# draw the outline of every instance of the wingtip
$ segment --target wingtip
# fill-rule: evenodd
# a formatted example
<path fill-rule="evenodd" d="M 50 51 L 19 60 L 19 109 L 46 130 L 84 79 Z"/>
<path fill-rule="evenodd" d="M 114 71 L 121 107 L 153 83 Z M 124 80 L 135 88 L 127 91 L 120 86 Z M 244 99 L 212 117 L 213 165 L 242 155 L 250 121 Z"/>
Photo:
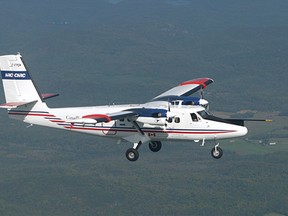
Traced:
<path fill-rule="evenodd" d="M 214 80 L 210 78 L 197 78 L 195 79 L 186 81 L 179 84 L 180 86 L 193 84 L 197 84 L 201 85 L 205 88 L 208 85 L 214 82 Z"/>

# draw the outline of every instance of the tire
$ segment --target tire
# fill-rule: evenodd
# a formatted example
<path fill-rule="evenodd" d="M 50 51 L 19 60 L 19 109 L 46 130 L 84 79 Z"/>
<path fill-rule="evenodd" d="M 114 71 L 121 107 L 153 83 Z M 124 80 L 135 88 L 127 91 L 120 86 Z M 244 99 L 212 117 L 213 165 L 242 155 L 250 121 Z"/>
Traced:
<path fill-rule="evenodd" d="M 137 150 L 132 148 L 131 148 L 127 150 L 126 153 L 126 158 L 130 161 L 135 161 L 139 158 L 139 154 Z"/>
<path fill-rule="evenodd" d="M 212 157 L 216 159 L 220 159 L 221 158 L 223 154 L 223 150 L 219 147 L 217 147 L 217 151 L 215 151 L 215 147 L 213 147 L 211 151 L 211 153 Z"/>
<path fill-rule="evenodd" d="M 163 144 L 159 141 L 153 141 L 149 143 L 149 149 L 153 152 L 157 152 L 161 149 L 162 145 Z"/>

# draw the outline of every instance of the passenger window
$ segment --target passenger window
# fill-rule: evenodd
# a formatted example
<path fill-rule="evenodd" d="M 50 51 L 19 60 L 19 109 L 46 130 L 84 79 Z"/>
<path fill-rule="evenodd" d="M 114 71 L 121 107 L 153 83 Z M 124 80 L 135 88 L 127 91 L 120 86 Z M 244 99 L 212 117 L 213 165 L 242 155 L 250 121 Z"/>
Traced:
<path fill-rule="evenodd" d="M 198 122 L 198 118 L 196 114 L 195 113 L 191 113 L 191 117 L 193 122 Z"/>
<path fill-rule="evenodd" d="M 176 122 L 174 123 L 180 123 L 180 118 L 179 117 L 175 117 L 174 121 Z"/>
<path fill-rule="evenodd" d="M 167 120 L 168 123 L 172 123 L 172 119 L 173 120 L 170 116 Z"/>

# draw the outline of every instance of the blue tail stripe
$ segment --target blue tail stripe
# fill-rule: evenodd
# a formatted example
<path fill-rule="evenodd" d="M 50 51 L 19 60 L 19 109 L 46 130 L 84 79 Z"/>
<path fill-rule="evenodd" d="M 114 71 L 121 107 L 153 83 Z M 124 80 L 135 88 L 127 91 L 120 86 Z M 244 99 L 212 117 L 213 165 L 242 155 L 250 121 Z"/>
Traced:
<path fill-rule="evenodd" d="M 1 71 L 2 79 L 17 80 L 30 80 L 31 78 L 28 72 L 26 71 Z"/>

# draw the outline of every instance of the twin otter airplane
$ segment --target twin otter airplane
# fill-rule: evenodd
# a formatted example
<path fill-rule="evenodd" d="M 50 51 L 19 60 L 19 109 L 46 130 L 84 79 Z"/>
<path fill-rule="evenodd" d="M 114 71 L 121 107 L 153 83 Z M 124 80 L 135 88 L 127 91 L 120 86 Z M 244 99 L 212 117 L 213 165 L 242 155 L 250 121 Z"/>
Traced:
<path fill-rule="evenodd" d="M 149 102 L 142 104 L 138 104 L 99 106 L 83 107 L 53 108 L 49 108 L 46 104 L 46 99 L 59 95 L 57 94 L 40 94 L 40 93 L 25 65 L 19 52 L 17 55 L 8 55 L 0 56 L 0 65 L 4 91 L 5 93 L 6 103 L 0 105 L 0 108 L 6 108 L 10 117 L 27 123 L 72 131 L 79 132 L 122 140 L 126 140 L 134 145 L 126 151 L 126 156 L 129 161 L 136 161 L 139 156 L 138 149 L 143 144 L 147 142 L 151 151 L 157 152 L 161 149 L 162 141 L 168 140 L 179 141 L 193 141 L 197 142 L 201 141 L 203 146 L 206 140 L 215 140 L 215 145 L 211 151 L 212 156 L 217 159 L 221 158 L 223 152 L 217 140 L 244 136 L 248 132 L 243 119 L 222 119 L 211 115 L 207 112 L 208 102 L 201 98 L 190 97 L 190 95 L 200 90 L 200 91 L 213 82 L 211 78 L 199 78 L 184 82 L 173 88 L 154 98 Z"/>

